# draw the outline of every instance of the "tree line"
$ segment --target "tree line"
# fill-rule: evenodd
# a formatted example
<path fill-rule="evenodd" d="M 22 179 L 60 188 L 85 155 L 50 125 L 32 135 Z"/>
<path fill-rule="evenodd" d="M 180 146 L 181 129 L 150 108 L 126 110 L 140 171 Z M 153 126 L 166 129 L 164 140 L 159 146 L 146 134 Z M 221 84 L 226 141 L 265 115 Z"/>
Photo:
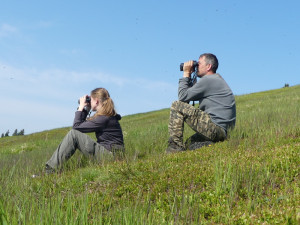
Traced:
<path fill-rule="evenodd" d="M 16 128 L 14 132 L 12 135 L 13 136 L 19 136 L 24 135 L 25 132 L 24 129 L 23 129 L 18 132 L 18 131 Z M 10 134 L 9 129 L 6 133 L 2 133 L 1 136 L 1 138 L 5 137 L 9 137 L 9 132 Z"/>

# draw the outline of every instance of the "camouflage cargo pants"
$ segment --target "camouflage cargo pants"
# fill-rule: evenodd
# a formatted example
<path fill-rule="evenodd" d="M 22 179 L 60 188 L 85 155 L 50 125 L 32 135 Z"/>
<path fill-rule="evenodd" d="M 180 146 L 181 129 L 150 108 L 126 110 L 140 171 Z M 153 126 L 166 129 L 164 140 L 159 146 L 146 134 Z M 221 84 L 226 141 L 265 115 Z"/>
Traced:
<path fill-rule="evenodd" d="M 184 147 L 183 142 L 184 122 L 186 122 L 196 133 L 186 141 L 195 141 L 199 142 L 204 141 L 211 141 L 215 142 L 222 141 L 226 138 L 226 134 L 223 129 L 212 122 L 210 116 L 206 113 L 198 108 L 196 108 L 189 104 L 179 101 L 174 101 L 170 109 L 170 117 L 168 126 L 170 138 L 179 146 Z"/>

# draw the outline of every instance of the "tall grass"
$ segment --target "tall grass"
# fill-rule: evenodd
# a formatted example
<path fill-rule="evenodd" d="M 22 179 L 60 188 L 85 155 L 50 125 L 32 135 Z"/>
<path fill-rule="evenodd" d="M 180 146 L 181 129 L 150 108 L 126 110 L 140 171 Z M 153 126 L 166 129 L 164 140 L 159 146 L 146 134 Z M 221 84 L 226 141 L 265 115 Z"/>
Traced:
<path fill-rule="evenodd" d="M 236 97 L 237 105 L 237 124 L 227 141 L 197 150 L 168 155 L 164 151 L 167 146 L 169 109 L 123 117 L 121 123 L 124 133 L 126 148 L 125 160 L 112 162 L 106 161 L 99 163 L 85 158 L 77 152 L 66 164 L 61 172 L 48 176 L 43 173 L 43 166 L 70 128 L 63 128 L 22 136 L 0 138 L 0 224 L 215 224 L 298 224 L 300 220 L 300 128 L 300 86 L 292 87 L 246 95 Z M 185 139 L 194 132 L 186 126 Z M 40 174 L 33 179 L 32 174 Z"/>

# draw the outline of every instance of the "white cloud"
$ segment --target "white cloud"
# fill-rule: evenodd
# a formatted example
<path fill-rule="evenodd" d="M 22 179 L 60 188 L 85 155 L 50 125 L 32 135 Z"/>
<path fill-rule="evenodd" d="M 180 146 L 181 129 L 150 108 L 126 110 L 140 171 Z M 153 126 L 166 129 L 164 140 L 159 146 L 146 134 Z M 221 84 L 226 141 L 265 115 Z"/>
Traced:
<path fill-rule="evenodd" d="M 122 114 L 130 114 L 155 110 L 169 106 L 177 88 L 176 83 L 172 84 L 158 80 L 154 81 L 140 78 L 126 78 L 99 72 L 81 72 L 56 69 L 41 70 L 34 68 L 16 68 L 0 62 L 0 102 L 3 107 L 7 109 L 0 112 L 0 132 L 6 132 L 6 130 L 25 129 L 25 133 L 34 132 L 65 126 L 72 126 L 73 114 L 77 107 L 77 98 L 82 95 L 97 87 L 103 87 L 107 88 L 113 97 L 118 111 Z"/>
<path fill-rule="evenodd" d="M 0 75 L 1 79 L 0 86 L 0 92 L 1 96 L 5 95 L 8 93 L 13 96 L 18 97 L 35 96 L 39 95 L 40 98 L 55 99 L 61 98 L 62 95 L 65 98 L 74 98 L 74 93 L 78 93 L 78 90 L 86 90 L 86 88 L 92 89 L 100 86 L 109 87 L 114 87 L 114 89 L 122 88 L 123 91 L 139 89 L 139 91 L 158 92 L 162 92 L 174 89 L 174 85 L 160 81 L 153 81 L 139 78 L 139 79 L 126 78 L 108 74 L 104 74 L 100 72 L 81 72 L 53 69 L 46 70 L 30 69 L 22 69 L 16 68 L 0 63 Z"/>
<path fill-rule="evenodd" d="M 15 27 L 8 24 L 4 24 L 6 23 L 2 24 L 1 23 L 0 30 L 0 38 L 3 37 L 7 37 L 18 32 L 18 29 Z"/>
<path fill-rule="evenodd" d="M 6 96 L 5 98 L 0 97 L 1 104 L 4 105 L 7 110 L 2 110 L 0 113 L 0 122 L 1 126 L 0 132 L 3 133 L 9 130 L 12 132 L 16 129 L 20 130 L 24 129 L 26 134 L 34 132 L 68 126 L 71 126 L 73 120 L 72 115 L 76 109 L 69 107 L 58 106 L 53 103 L 49 103 L 32 99 L 19 100 L 10 96 Z"/>
<path fill-rule="evenodd" d="M 59 51 L 60 54 L 68 56 L 77 56 L 82 54 L 81 50 L 77 49 L 63 49 Z"/>
<path fill-rule="evenodd" d="M 0 93 L 9 90 L 13 90 L 17 93 L 27 94 L 42 93 L 49 92 L 50 96 L 60 95 L 65 92 L 77 89 L 84 86 L 89 83 L 94 82 L 98 82 L 120 86 L 127 82 L 125 78 L 120 78 L 109 75 L 103 74 L 99 72 L 82 72 L 70 71 L 55 69 L 44 70 L 30 69 L 22 69 L 16 68 L 0 63 L 0 75 L 1 79 L 0 86 Z"/>
<path fill-rule="evenodd" d="M 48 28 L 52 26 L 54 24 L 52 22 L 48 21 L 39 21 L 38 23 L 37 21 L 36 27 L 39 28 Z"/>
<path fill-rule="evenodd" d="M 58 85 L 62 85 L 68 83 L 76 86 L 82 84 L 94 82 L 98 82 L 107 84 L 116 85 L 120 87 L 125 85 L 136 86 L 143 86 L 143 88 L 151 89 L 156 88 L 170 88 L 174 86 L 169 83 L 158 80 L 152 80 L 141 78 L 137 78 L 123 77 L 116 75 L 104 73 L 97 71 L 77 72 L 77 71 L 57 69 L 47 69 L 43 70 L 35 68 L 17 68 L 9 65 L 0 61 L 0 76 L 3 82 L 0 83 L 0 88 L 9 85 L 7 80 L 13 80 L 16 82 L 20 82 L 23 86 L 27 83 L 34 85 L 38 84 L 45 86 Z"/>

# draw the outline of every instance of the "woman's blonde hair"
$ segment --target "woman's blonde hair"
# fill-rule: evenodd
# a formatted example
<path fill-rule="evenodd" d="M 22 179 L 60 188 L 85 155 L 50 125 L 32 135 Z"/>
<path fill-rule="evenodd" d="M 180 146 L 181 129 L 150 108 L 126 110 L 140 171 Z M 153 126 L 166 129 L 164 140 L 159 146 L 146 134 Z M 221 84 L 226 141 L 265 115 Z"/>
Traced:
<path fill-rule="evenodd" d="M 115 109 L 113 100 L 111 99 L 108 91 L 104 88 L 97 88 L 91 91 L 91 97 L 99 100 L 100 104 L 102 104 L 102 107 L 89 119 L 92 119 L 96 117 L 97 116 L 103 115 L 108 116 L 114 116 L 116 115 L 116 111 Z"/>

